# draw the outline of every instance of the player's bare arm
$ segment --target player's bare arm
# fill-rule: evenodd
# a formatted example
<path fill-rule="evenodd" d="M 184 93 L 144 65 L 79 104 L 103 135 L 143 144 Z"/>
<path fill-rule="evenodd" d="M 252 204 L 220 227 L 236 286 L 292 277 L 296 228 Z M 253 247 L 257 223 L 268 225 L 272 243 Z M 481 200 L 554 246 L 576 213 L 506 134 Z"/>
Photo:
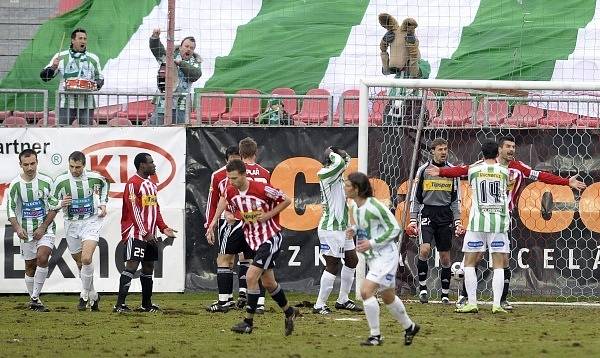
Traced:
<path fill-rule="evenodd" d="M 27 240 L 27 234 L 25 230 L 23 228 L 18 222 L 16 218 L 12 217 L 8 219 L 11 224 L 18 237 L 22 240 Z"/>
<path fill-rule="evenodd" d="M 218 221 L 218 218 L 220 218 L 222 214 L 225 210 L 227 206 L 227 201 L 225 197 L 220 197 L 219 202 L 217 206 L 213 220 L 209 225 L 207 229 L 206 236 L 207 242 L 211 245 L 213 245 L 215 241 L 214 231 Z"/>
<path fill-rule="evenodd" d="M 49 210 L 47 215 L 44 221 L 33 233 L 33 237 L 36 241 L 37 240 L 41 239 L 46 232 L 48 227 L 53 221 L 57 213 L 55 210 Z"/>

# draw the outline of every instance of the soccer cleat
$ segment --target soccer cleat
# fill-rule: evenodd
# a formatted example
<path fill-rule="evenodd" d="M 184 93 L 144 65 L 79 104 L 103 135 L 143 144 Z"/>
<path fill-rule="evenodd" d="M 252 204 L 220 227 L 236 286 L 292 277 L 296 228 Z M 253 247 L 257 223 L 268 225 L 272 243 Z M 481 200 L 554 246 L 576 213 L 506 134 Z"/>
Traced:
<path fill-rule="evenodd" d="M 466 296 L 459 296 L 458 300 L 456 302 L 456 308 L 460 308 L 464 306 L 468 301 L 468 297 Z"/>
<path fill-rule="evenodd" d="M 313 308 L 312 312 L 315 314 L 328 315 L 332 313 L 328 306 L 324 306 L 320 308 Z"/>
<path fill-rule="evenodd" d="M 428 291 L 426 290 L 421 290 L 419 294 L 419 301 L 424 304 L 428 303 Z"/>
<path fill-rule="evenodd" d="M 441 299 L 442 304 L 445 305 L 449 305 L 451 304 L 449 298 L 446 296 L 442 296 Z"/>
<path fill-rule="evenodd" d="M 363 309 L 355 304 L 352 300 L 349 300 L 344 303 L 340 303 L 336 302 L 335 307 L 336 309 L 353 311 L 355 312 L 359 312 L 363 311 Z"/>
<path fill-rule="evenodd" d="M 253 326 L 244 321 L 242 321 L 231 327 L 231 331 L 241 334 L 248 333 L 248 334 L 252 333 L 253 327 Z"/>
<path fill-rule="evenodd" d="M 160 312 L 161 310 L 160 306 L 155 304 L 151 304 L 148 306 L 140 306 L 139 311 L 144 312 L 153 313 Z"/>
<path fill-rule="evenodd" d="M 504 300 L 506 301 L 501 301 L 500 305 L 503 309 L 508 311 L 513 310 L 513 307 L 508 301 Z"/>
<path fill-rule="evenodd" d="M 291 307 L 293 311 L 291 315 L 285 317 L 285 325 L 284 323 L 285 331 L 285 336 L 287 336 L 291 335 L 294 329 L 294 322 L 296 318 L 300 315 L 298 308 L 292 307 Z"/>
<path fill-rule="evenodd" d="M 120 304 L 122 305 L 117 305 L 113 306 L 113 312 L 118 313 L 128 313 L 132 311 L 126 304 Z"/>
<path fill-rule="evenodd" d="M 256 306 L 255 314 L 264 314 L 265 310 L 265 308 L 264 304 L 260 304 Z"/>
<path fill-rule="evenodd" d="M 502 313 L 509 313 L 505 309 L 500 306 L 493 306 L 492 308 L 492 312 L 493 314 Z"/>
<path fill-rule="evenodd" d="M 457 313 L 478 313 L 478 306 L 475 304 L 471 304 L 467 303 L 460 308 L 458 308 L 454 311 Z"/>
<path fill-rule="evenodd" d="M 29 309 L 33 311 L 42 312 L 49 312 L 50 310 L 46 307 L 44 305 L 39 298 L 32 298 L 29 303 Z"/>
<path fill-rule="evenodd" d="M 225 313 L 228 312 L 232 305 L 233 304 L 229 304 L 229 302 L 223 303 L 218 302 L 220 301 L 215 301 L 205 309 L 209 312 L 221 312 Z"/>
<path fill-rule="evenodd" d="M 87 307 L 88 302 L 81 297 L 80 296 L 79 301 L 77 308 L 80 311 L 85 311 Z"/>
<path fill-rule="evenodd" d="M 360 345 L 363 346 L 379 346 L 383 344 L 383 337 L 382 339 L 380 335 L 375 335 L 377 336 L 372 336 L 368 337 L 365 341 L 360 342 Z"/>
<path fill-rule="evenodd" d="M 239 292 L 238 300 L 237 301 L 236 305 L 238 309 L 243 309 L 246 307 L 247 303 L 247 297 L 245 292 Z"/>
<path fill-rule="evenodd" d="M 405 330 L 405 334 L 404 343 L 406 345 L 411 345 L 415 335 L 420 331 L 420 326 L 414 322 L 413 325 L 409 328 Z"/>
<path fill-rule="evenodd" d="M 100 296 L 98 293 L 97 296 L 96 300 L 90 300 L 90 307 L 91 311 L 98 312 L 99 310 L 99 306 Z"/>

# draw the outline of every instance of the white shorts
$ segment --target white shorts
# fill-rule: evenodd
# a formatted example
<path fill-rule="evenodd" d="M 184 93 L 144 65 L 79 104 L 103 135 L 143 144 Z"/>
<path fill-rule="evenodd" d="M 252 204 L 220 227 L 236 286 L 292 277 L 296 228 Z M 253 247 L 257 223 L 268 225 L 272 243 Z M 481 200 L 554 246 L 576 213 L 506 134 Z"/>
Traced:
<path fill-rule="evenodd" d="M 395 288 L 395 279 L 400 257 L 395 244 L 391 245 L 390 249 L 383 252 L 380 251 L 380 255 L 368 260 L 367 262 L 368 268 L 368 272 L 366 275 L 366 279 L 372 282 L 376 283 L 385 288 Z"/>
<path fill-rule="evenodd" d="M 54 234 L 46 234 L 39 240 L 33 240 L 29 242 L 20 242 L 20 250 L 22 257 L 26 260 L 34 260 L 37 256 L 37 251 L 40 246 L 44 246 L 48 247 L 53 250 L 55 238 Z"/>
<path fill-rule="evenodd" d="M 318 229 L 318 235 L 320 243 L 320 250 L 321 254 L 332 257 L 343 258 L 345 251 L 349 251 L 355 249 L 355 245 L 353 240 L 347 240 L 345 231 L 340 231 L 324 230 Z"/>
<path fill-rule="evenodd" d="M 93 216 L 89 218 L 81 220 L 65 220 L 65 235 L 69 250 L 71 254 L 76 254 L 82 251 L 82 241 L 91 240 L 97 242 L 99 241 L 99 233 L 103 224 L 103 219 L 97 216 Z"/>
<path fill-rule="evenodd" d="M 485 252 L 489 248 L 489 253 L 510 253 L 510 245 L 507 233 L 491 233 L 467 231 L 464 238 L 462 252 Z"/>

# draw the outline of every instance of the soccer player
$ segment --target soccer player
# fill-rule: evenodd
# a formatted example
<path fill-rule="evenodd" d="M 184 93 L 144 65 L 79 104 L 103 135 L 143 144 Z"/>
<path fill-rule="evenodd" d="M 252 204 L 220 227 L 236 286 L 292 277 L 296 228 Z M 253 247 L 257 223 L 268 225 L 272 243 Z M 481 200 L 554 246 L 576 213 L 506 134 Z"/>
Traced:
<path fill-rule="evenodd" d="M 373 197 L 373 191 L 370 183 L 365 173 L 355 172 L 349 175 L 345 183 L 344 189 L 347 197 L 354 200 L 351 211 L 355 225 L 347 229 L 348 238 L 356 235 L 357 241 L 356 250 L 364 254 L 369 270 L 361 288 L 364 309 L 370 329 L 370 336 L 360 345 L 369 346 L 375 346 L 383 344 L 379 324 L 380 309 L 375 293 L 379 292 L 380 296 L 394 318 L 399 321 L 405 331 L 404 345 L 410 345 L 414 337 L 419 331 L 421 327 L 410 319 L 401 300 L 395 293 L 395 278 L 400 256 L 397 245 L 394 241 L 400 232 L 400 228 L 393 214 L 379 201 Z"/>
<path fill-rule="evenodd" d="M 323 210 L 318 229 L 318 233 L 320 244 L 320 249 L 326 262 L 326 266 L 321 276 L 319 294 L 312 313 L 323 314 L 330 314 L 332 310 L 325 304 L 333 288 L 340 261 L 344 257 L 344 264 L 341 270 L 341 281 L 339 294 L 334 308 L 355 311 L 363 311 L 348 296 L 354 280 L 355 270 L 358 260 L 353 239 L 347 239 L 345 232 L 348 226 L 348 210 L 344 188 L 343 172 L 348 167 L 350 156 L 343 150 L 337 147 L 332 146 L 325 149 L 325 158 L 323 166 L 317 173 L 319 180 Z"/>
<path fill-rule="evenodd" d="M 126 246 L 124 254 L 125 268 L 120 277 L 119 290 L 117 301 L 112 312 L 123 313 L 132 311 L 125 303 L 126 297 L 132 280 L 140 262 L 142 266 L 140 278 L 142 289 L 142 301 L 140 310 L 144 312 L 156 312 L 160 310 L 159 306 L 152 303 L 151 298 L 152 294 L 154 261 L 158 260 L 158 243 L 160 239 L 157 235 L 157 228 L 168 237 L 174 238 L 177 231 L 167 226 L 162 217 L 157 199 L 157 185 L 148 178 L 156 173 L 156 167 L 150 153 L 138 153 L 134 159 L 134 163 L 137 173 L 127 181 L 123 194 L 123 201 L 121 223 L 122 240 Z"/>
<path fill-rule="evenodd" d="M 496 142 L 488 139 L 484 141 L 481 148 L 484 160 L 471 166 L 468 170 L 468 179 L 471 187 L 472 201 L 469 217 L 469 221 L 463 243 L 465 282 L 468 295 L 468 303 L 455 311 L 459 313 L 478 313 L 476 292 L 477 288 L 477 279 L 475 268 L 482 257 L 479 253 L 485 252 L 488 247 L 492 257 L 493 275 L 492 283 L 493 299 L 492 313 L 507 313 L 500 305 L 504 279 L 504 263 L 510 252 L 508 236 L 508 231 L 510 223 L 508 192 L 509 174 L 508 168 L 497 162 L 498 146 Z"/>
<path fill-rule="evenodd" d="M 275 279 L 273 269 L 280 250 L 282 241 L 281 228 L 279 224 L 279 213 L 291 204 L 291 200 L 281 191 L 267 184 L 247 179 L 247 168 L 241 160 L 233 160 L 226 165 L 229 183 L 225 191 L 225 196 L 221 198 L 214 218 L 209 227 L 207 234 L 213 237 L 218 218 L 228 205 L 241 214 L 246 242 L 254 252 L 254 258 L 251 266 L 247 272 L 247 292 L 248 298 L 247 315 L 245 319 L 230 329 L 237 333 L 251 333 L 254 326 L 253 319 L 256 309 L 260 292 L 258 283 L 259 277 L 273 299 L 282 309 L 285 315 L 285 336 L 290 335 L 294 329 L 294 321 L 299 313 L 298 309 L 289 306 L 283 290 Z"/>
<path fill-rule="evenodd" d="M 30 296 L 29 309 L 36 311 L 48 311 L 39 298 L 48 273 L 48 261 L 54 245 L 56 227 L 53 221 L 60 206 L 59 202 L 51 195 L 52 179 L 48 176 L 37 172 L 37 153 L 30 149 L 25 149 L 19 155 L 19 164 L 23 172 L 12 180 L 8 188 L 7 217 L 13 229 L 21 241 L 20 250 L 25 262 L 25 285 Z"/>
<path fill-rule="evenodd" d="M 94 289 L 93 281 L 94 269 L 92 262 L 92 258 L 99 240 L 99 234 L 103 224 L 103 219 L 106 215 L 106 205 L 108 201 L 109 184 L 104 177 L 93 171 L 85 170 L 86 158 L 81 151 L 74 151 L 68 157 L 69 170 L 56 178 L 52 191 L 55 198 L 60 201 L 63 209 L 64 219 L 65 236 L 69 250 L 79 269 L 82 286 L 78 307 L 80 311 L 86 310 L 88 304 L 92 311 L 98 311 L 100 296 Z"/>
<path fill-rule="evenodd" d="M 246 251 L 250 257 L 251 252 L 244 238 L 243 233 L 242 222 L 234 217 L 230 210 L 226 210 L 219 220 L 218 225 L 219 252 L 217 258 L 217 274 L 218 300 L 212 303 L 206 310 L 210 312 L 227 312 L 230 308 L 234 307 L 233 294 L 233 274 L 232 269 L 235 254 Z M 227 185 L 227 174 L 225 166 L 212 173 L 207 205 L 205 229 L 212 222 L 220 197 L 224 195 L 224 192 Z M 236 159 L 240 160 L 239 150 L 237 146 L 229 146 L 225 152 L 225 158 L 227 162 Z M 243 276 L 243 283 L 240 282 L 240 295 L 245 303 L 246 294 L 245 279 L 245 270 Z M 209 244 L 214 244 L 214 242 L 209 241 Z"/>
<path fill-rule="evenodd" d="M 406 229 L 410 236 L 415 236 L 418 232 L 420 241 L 417 267 L 420 287 L 419 298 L 421 303 L 428 303 L 427 277 L 428 273 L 428 259 L 431 253 L 431 246 L 434 241 L 440 257 L 441 269 L 440 277 L 441 285 L 441 300 L 443 304 L 450 304 L 449 293 L 451 274 L 451 263 L 450 250 L 452 246 L 453 235 L 461 235 L 465 232 L 460 221 L 460 180 L 427 175 L 424 170 L 431 165 L 438 167 L 448 167 L 447 159 L 448 149 L 448 144 L 446 140 L 441 138 L 436 138 L 432 141 L 431 148 L 433 159 L 418 168 L 411 195 L 410 218 L 410 224 Z"/>
<path fill-rule="evenodd" d="M 497 159 L 501 164 L 508 167 L 510 178 L 508 190 L 509 208 L 509 215 L 514 209 L 518 201 L 524 179 L 537 180 L 549 184 L 568 186 L 574 189 L 581 190 L 585 189 L 586 185 L 575 176 L 568 178 L 563 178 L 547 172 L 533 170 L 528 166 L 514 157 L 516 150 L 515 138 L 508 136 L 503 136 L 498 140 L 499 151 L 499 155 Z M 430 166 L 426 171 L 431 175 L 438 175 L 444 177 L 457 177 L 467 175 L 469 166 L 460 166 L 449 168 L 438 168 Z M 504 264 L 504 282 L 503 291 L 501 299 L 501 306 L 506 310 L 511 310 L 514 308 L 507 300 L 511 275 L 508 258 Z M 467 301 L 466 289 L 463 281 L 463 286 L 462 293 L 457 302 L 457 307 L 462 307 Z"/>

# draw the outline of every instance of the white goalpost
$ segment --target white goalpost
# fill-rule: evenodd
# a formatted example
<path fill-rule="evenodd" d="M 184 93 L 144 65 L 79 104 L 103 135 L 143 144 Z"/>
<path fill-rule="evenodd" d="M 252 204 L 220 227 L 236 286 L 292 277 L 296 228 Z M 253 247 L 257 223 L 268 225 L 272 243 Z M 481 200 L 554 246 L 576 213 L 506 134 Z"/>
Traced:
<path fill-rule="evenodd" d="M 526 81 L 398 79 L 379 77 L 370 77 L 362 80 L 359 89 L 358 170 L 385 182 L 390 190 L 389 204 L 400 223 L 405 222 L 414 170 L 429 158 L 426 143 L 439 136 L 449 141 L 449 161 L 454 164 L 468 164 L 477 159 L 480 141 L 486 138 L 496 139 L 507 135 L 515 138 L 517 146 L 516 158 L 531 166 L 535 172 L 546 171 L 565 178 L 578 174 L 589 187 L 581 193 L 565 187 L 528 180 L 522 185 L 521 194 L 513 212 L 511 231 L 511 291 L 514 296 L 534 296 L 539 301 L 550 301 L 556 304 L 575 302 L 590 304 L 600 292 L 600 219 L 600 185 L 592 184 L 599 180 L 600 167 L 595 164 L 600 157 L 600 82 L 566 81 Z M 417 283 L 414 277 L 415 243 L 400 242 L 405 250 L 403 260 L 406 281 L 399 284 L 405 295 Z M 436 292 L 439 264 L 434 254 L 429 263 L 430 271 L 429 282 Z M 367 267 L 360 254 L 356 280 L 357 300 Z M 479 288 L 485 297 L 491 293 L 491 275 L 484 273 L 479 279 Z M 470 204 L 470 192 L 462 189 L 463 223 Z M 460 243 L 455 243 L 451 252 L 453 261 L 461 261 Z M 410 89 L 405 96 L 386 96 L 392 88 Z M 453 289 L 457 289 L 457 282 L 453 282 Z"/>

